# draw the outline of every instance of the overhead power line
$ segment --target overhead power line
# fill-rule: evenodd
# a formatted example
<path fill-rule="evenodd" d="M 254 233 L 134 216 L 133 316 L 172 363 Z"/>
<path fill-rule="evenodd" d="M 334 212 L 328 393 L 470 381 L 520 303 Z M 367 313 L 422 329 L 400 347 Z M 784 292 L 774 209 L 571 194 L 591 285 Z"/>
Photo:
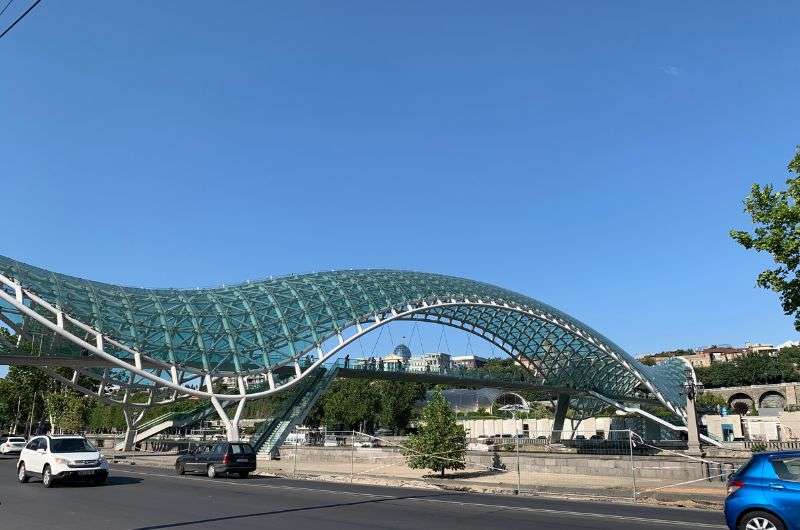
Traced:
<path fill-rule="evenodd" d="M 9 26 L 0 34 L 0 40 L 8 33 L 26 16 L 41 2 L 41 0 L 37 0 L 25 11 Z"/>
<path fill-rule="evenodd" d="M 15 0 L 8 0 L 8 1 L 0 12 L 0 16 L 2 16 L 8 8 L 13 2 Z"/>

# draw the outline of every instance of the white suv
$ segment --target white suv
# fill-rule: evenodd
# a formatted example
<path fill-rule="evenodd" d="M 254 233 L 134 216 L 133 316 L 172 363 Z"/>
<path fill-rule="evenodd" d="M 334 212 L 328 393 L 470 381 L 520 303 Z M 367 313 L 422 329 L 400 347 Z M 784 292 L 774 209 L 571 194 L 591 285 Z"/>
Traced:
<path fill-rule="evenodd" d="M 14 453 L 19 454 L 26 444 L 25 438 L 19 437 L 9 436 L 9 437 L 0 439 L 0 454 L 4 455 Z"/>
<path fill-rule="evenodd" d="M 81 479 L 90 481 L 97 485 L 105 483 L 109 472 L 108 462 L 90 442 L 81 436 L 39 436 L 31 439 L 21 452 L 17 467 L 19 481 L 23 483 L 28 481 L 31 476 L 41 477 L 43 485 L 49 489 L 56 481 L 64 479 Z"/>

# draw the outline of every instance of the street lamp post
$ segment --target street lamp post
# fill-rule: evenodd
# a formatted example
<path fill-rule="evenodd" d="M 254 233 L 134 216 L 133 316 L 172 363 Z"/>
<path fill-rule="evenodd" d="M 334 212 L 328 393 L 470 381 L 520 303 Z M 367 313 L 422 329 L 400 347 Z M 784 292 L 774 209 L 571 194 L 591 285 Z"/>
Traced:
<path fill-rule="evenodd" d="M 517 480 L 517 486 L 516 493 L 518 496 L 521 492 L 521 474 L 520 463 L 519 440 L 519 432 L 518 425 L 516 421 L 518 412 L 527 412 L 531 409 L 529 406 L 520 404 L 512 404 L 500 407 L 499 410 L 506 411 L 510 411 L 512 414 L 512 418 L 514 422 L 515 432 L 516 460 Z"/>
<path fill-rule="evenodd" d="M 685 372 L 686 379 L 684 385 L 684 393 L 686 397 L 687 430 L 688 440 L 688 454 L 698 456 L 702 454 L 700 446 L 699 432 L 695 402 L 696 398 L 704 391 L 704 386 L 696 381 L 693 370 L 687 366 Z"/>

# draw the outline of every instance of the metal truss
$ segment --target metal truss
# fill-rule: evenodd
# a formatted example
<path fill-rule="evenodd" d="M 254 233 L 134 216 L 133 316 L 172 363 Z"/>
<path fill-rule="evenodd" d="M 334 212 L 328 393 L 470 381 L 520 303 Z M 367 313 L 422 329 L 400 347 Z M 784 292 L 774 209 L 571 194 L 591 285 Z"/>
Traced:
<path fill-rule="evenodd" d="M 226 424 L 236 424 L 245 400 L 267 396 L 290 388 L 341 350 L 381 326 L 397 320 L 421 320 L 458 327 L 492 342 L 530 371 L 544 385 L 636 401 L 648 394 L 662 403 L 677 416 L 684 419 L 685 398 L 681 393 L 687 367 L 679 361 L 668 361 L 652 368 L 641 364 L 614 343 L 581 322 L 537 300 L 488 284 L 453 277 L 415 272 L 380 270 L 338 271 L 284 277 L 226 287 L 193 290 L 125 288 L 58 274 L 0 256 L 0 317 L 34 346 L 33 350 L 44 359 L 77 359 L 78 371 L 102 383 L 112 373 L 116 392 L 140 395 L 146 389 L 168 401 L 187 395 L 210 399 Z M 237 393 L 215 391 L 214 379 L 232 376 L 238 383 Z M 264 373 L 268 382 L 263 389 L 247 389 L 243 381 L 245 375 Z M 229 419 L 219 401 L 238 402 L 237 415 Z M 573 405 L 588 410 L 595 407 L 585 399 Z M 6 346 L 6 355 L 24 354 Z M 148 405 L 153 397 L 137 404 Z"/>

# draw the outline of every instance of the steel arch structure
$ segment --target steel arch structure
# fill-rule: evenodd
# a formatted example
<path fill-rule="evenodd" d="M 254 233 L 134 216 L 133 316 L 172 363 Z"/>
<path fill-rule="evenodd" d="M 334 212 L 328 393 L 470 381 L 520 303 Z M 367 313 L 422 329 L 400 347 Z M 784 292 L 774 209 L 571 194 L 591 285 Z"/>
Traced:
<path fill-rule="evenodd" d="M 123 391 L 122 404 L 141 407 L 189 395 L 210 398 L 225 422 L 227 418 L 219 402 L 239 402 L 236 420 L 246 399 L 262 397 L 290 388 L 348 345 L 381 326 L 396 320 L 421 320 L 457 327 L 489 340 L 530 370 L 545 385 L 577 390 L 593 395 L 635 400 L 646 394 L 660 401 L 679 418 L 685 418 L 685 397 L 682 392 L 687 366 L 677 359 L 646 367 L 601 334 L 576 319 L 538 300 L 486 283 L 439 274 L 391 270 L 343 270 L 281 277 L 207 289 L 143 289 L 107 284 L 61 274 L 0 256 L 0 319 L 42 357 L 75 359 L 76 373 L 96 380 L 106 399 Z M 239 377 L 238 393 L 225 393 L 214 388 L 214 379 L 225 376 Z M 246 388 L 242 376 L 264 372 L 269 383 L 262 388 Z M 20 354 L 14 340 L 3 340 L 0 347 L 7 355 Z M 128 401 L 128 396 L 147 394 L 144 402 Z"/>

